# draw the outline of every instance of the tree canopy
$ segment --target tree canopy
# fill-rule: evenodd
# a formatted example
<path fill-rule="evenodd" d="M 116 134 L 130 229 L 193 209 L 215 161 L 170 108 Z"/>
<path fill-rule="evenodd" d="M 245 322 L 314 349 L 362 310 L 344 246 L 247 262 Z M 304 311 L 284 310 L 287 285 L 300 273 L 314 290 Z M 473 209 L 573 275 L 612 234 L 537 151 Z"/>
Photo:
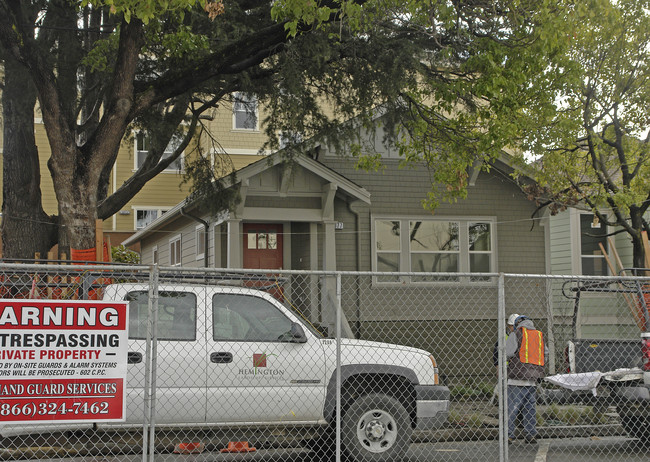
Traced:
<path fill-rule="evenodd" d="M 547 91 L 552 97 L 553 106 L 546 112 L 536 105 L 523 112 L 522 117 L 533 122 L 528 128 L 520 131 L 522 149 L 538 158 L 534 175 L 540 186 L 528 190 L 541 206 L 548 206 L 554 213 L 567 207 L 578 205 L 593 211 L 601 222 L 629 235 L 634 247 L 634 267 L 645 267 L 641 231 L 650 231 L 645 215 L 650 204 L 650 2 L 643 0 L 590 0 L 577 3 L 564 13 L 564 20 L 570 27 L 570 41 L 564 53 L 554 56 L 535 83 L 541 91 Z"/>
<path fill-rule="evenodd" d="M 278 133 L 300 134 L 296 139 L 343 144 L 367 168 L 378 167 L 372 148 L 360 137 L 359 127 L 372 128 L 378 116 L 396 139 L 406 167 L 423 161 L 430 167 L 433 189 L 424 204 L 433 207 L 441 200 L 454 200 L 466 193 L 466 168 L 499 155 L 503 148 L 521 140 L 518 120 L 533 99 L 544 109 L 552 106 L 532 81 L 545 71 L 549 58 L 560 51 L 568 40 L 556 0 L 483 0 L 461 2 L 410 0 L 65 0 L 0 1 L 0 47 L 8 67 L 4 70 L 29 77 L 36 94 L 52 153 L 48 164 L 59 204 L 58 216 L 51 221 L 58 231 L 53 238 L 65 247 L 86 248 L 94 245 L 94 219 L 111 217 L 152 178 L 173 162 L 202 129 L 202 117 L 236 91 L 256 94 L 270 108 L 265 122 L 270 148 L 279 147 Z M 153 142 L 148 157 L 134 175 L 109 195 L 109 176 L 120 145 L 134 126 L 146 130 Z M 198 181 L 222 199 L 223 208 L 236 198 L 228 194 L 217 179 L 228 171 L 209 176 L 199 167 L 189 169 L 196 177 L 218 181 Z M 28 203 L 4 200 L 3 240 L 18 232 L 4 223 L 21 209 L 39 208 L 40 195 Z M 11 168 L 34 169 L 18 154 L 9 170 L 5 166 L 5 192 L 16 181 Z M 166 147 L 174 135 L 182 139 L 173 156 L 162 158 Z M 17 88 L 5 85 L 3 97 L 21 101 Z M 16 117 L 5 118 L 6 125 L 21 121 Z M 287 157 L 299 152 L 291 147 L 285 150 Z M 35 246 L 49 244 L 47 235 Z M 34 249 L 21 250 L 30 258 Z M 24 105 L 33 109 L 33 98 Z"/>

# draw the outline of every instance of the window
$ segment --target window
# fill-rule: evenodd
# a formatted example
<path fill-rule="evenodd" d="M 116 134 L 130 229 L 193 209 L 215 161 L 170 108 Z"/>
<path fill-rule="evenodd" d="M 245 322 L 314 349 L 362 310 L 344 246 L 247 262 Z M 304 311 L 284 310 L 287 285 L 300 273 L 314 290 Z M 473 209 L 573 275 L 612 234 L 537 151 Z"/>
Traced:
<path fill-rule="evenodd" d="M 250 94 L 238 92 L 234 94 L 233 109 L 233 128 L 240 130 L 258 130 L 258 103 L 256 97 Z"/>
<path fill-rule="evenodd" d="M 375 255 L 375 270 L 379 272 L 446 273 L 486 273 L 495 271 L 495 259 L 493 249 L 494 232 L 492 220 L 473 220 L 463 219 L 453 220 L 431 219 L 421 220 L 403 219 L 374 219 Z M 377 278 L 377 282 L 424 282 L 431 281 L 430 277 L 411 276 L 407 278 L 403 276 L 391 275 Z M 436 280 L 460 282 L 461 278 L 453 276 L 442 276 Z M 487 280 L 476 277 L 470 281 Z"/>
<path fill-rule="evenodd" d="M 409 233 L 411 272 L 459 272 L 459 223 L 443 221 L 409 221 Z"/>
<path fill-rule="evenodd" d="M 491 240 L 492 228 L 491 224 L 487 222 L 477 223 L 469 223 L 468 237 L 469 269 L 470 273 L 488 273 L 492 271 L 492 244 Z M 478 278 L 473 279 L 478 281 Z M 483 280 L 488 280 L 484 278 Z"/>
<path fill-rule="evenodd" d="M 144 162 L 150 150 L 150 138 L 143 131 L 136 134 L 136 163 L 135 168 L 139 169 Z M 182 140 L 174 135 L 170 141 L 163 154 L 161 159 L 165 159 L 171 156 L 179 146 Z M 183 155 L 181 154 L 178 158 L 167 167 L 164 171 L 179 172 L 183 170 Z"/>
<path fill-rule="evenodd" d="M 385 272 L 395 272 L 400 271 L 400 250 L 401 245 L 400 230 L 400 221 L 378 220 L 375 223 L 376 259 L 376 271 Z M 393 278 L 397 282 L 397 277 Z"/>
<path fill-rule="evenodd" d="M 196 252 L 196 260 L 203 259 L 205 256 L 205 243 L 206 231 L 204 225 L 198 225 L 195 230 Z"/>
<path fill-rule="evenodd" d="M 278 237 L 277 233 L 271 232 L 262 231 L 254 230 L 249 230 L 247 234 L 247 249 L 268 250 L 277 250 L 278 246 Z"/>
<path fill-rule="evenodd" d="M 195 294 L 184 292 L 160 291 L 158 301 L 158 326 L 157 336 L 158 340 L 195 341 L 197 333 L 197 303 Z M 148 291 L 135 291 L 129 293 L 125 299 L 129 304 L 129 339 L 146 339 L 149 319 Z"/>
<path fill-rule="evenodd" d="M 175 266 L 180 266 L 182 262 L 181 234 L 170 239 L 169 244 L 169 249 L 170 265 Z"/>
<path fill-rule="evenodd" d="M 157 245 L 153 247 L 152 252 L 152 263 L 154 264 L 158 264 L 158 247 Z"/>
<path fill-rule="evenodd" d="M 144 228 L 161 216 L 168 210 L 164 209 L 152 209 L 135 209 L 135 229 L 139 230 Z"/>
<path fill-rule="evenodd" d="M 279 148 L 281 149 L 285 148 L 290 145 L 298 144 L 302 142 L 302 134 L 295 132 L 282 132 L 279 136 Z"/>
<path fill-rule="evenodd" d="M 213 311 L 213 340 L 267 341 L 273 342 L 286 341 L 291 338 L 291 322 L 280 310 L 267 300 L 253 296 L 233 294 L 215 294 L 212 301 Z"/>
<path fill-rule="evenodd" d="M 605 257 L 600 249 L 599 242 L 607 250 L 608 246 L 607 241 L 607 229 L 606 225 L 601 223 L 595 215 L 591 214 L 580 214 L 580 235 L 581 257 L 582 274 L 587 275 L 608 275 L 608 271 Z"/>

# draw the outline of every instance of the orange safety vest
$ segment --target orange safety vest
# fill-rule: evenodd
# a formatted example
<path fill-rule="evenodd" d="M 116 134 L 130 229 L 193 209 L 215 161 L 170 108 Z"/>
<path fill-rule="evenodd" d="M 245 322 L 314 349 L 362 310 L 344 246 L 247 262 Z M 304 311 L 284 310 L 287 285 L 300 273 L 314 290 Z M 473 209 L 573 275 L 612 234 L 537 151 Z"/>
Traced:
<path fill-rule="evenodd" d="M 521 345 L 519 351 L 519 360 L 523 363 L 544 366 L 545 364 L 544 352 L 545 348 L 542 332 L 537 330 L 529 330 L 522 327 L 522 332 Z"/>

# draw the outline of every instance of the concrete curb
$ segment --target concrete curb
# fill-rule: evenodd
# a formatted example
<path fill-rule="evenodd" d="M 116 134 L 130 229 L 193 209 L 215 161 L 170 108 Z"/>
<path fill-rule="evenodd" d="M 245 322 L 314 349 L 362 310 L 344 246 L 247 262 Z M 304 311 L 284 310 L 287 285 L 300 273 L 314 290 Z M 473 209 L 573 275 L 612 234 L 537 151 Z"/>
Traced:
<path fill-rule="evenodd" d="M 418 432 L 414 433 L 413 442 L 420 443 L 471 441 L 497 440 L 499 437 L 499 427 L 493 427 L 485 428 L 479 427 L 462 427 Z M 601 436 L 625 436 L 626 434 L 623 428 L 620 424 L 607 424 L 609 425 L 591 426 L 542 426 L 538 427 L 538 437 L 543 439 L 552 438 L 571 438 Z"/>

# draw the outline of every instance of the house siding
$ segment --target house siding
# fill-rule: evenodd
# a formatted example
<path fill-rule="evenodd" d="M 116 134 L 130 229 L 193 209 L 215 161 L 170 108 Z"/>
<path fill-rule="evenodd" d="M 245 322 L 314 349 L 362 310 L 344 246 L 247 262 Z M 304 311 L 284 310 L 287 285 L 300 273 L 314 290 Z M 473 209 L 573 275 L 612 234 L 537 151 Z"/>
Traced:
<path fill-rule="evenodd" d="M 468 197 L 452 204 L 443 203 L 433 212 L 436 217 L 455 217 L 492 216 L 496 218 L 496 250 L 498 271 L 512 273 L 533 274 L 543 274 L 545 270 L 544 231 L 531 217 L 535 209 L 534 203 L 527 200 L 523 193 L 510 181 L 495 173 L 482 173 L 478 177 L 475 185 L 468 188 Z M 327 157 L 323 163 L 368 190 L 371 194 L 372 204 L 363 218 L 360 232 L 368 237 L 363 239 L 371 245 L 370 235 L 372 215 L 401 217 L 406 216 L 428 218 L 433 213 L 424 209 L 422 202 L 431 186 L 430 178 L 426 168 L 412 169 L 400 169 L 395 161 L 385 160 L 386 168 L 380 172 L 365 172 L 356 170 L 350 160 L 332 157 Z M 361 253 L 368 256 L 362 263 L 366 271 L 371 269 L 370 251 Z"/>

